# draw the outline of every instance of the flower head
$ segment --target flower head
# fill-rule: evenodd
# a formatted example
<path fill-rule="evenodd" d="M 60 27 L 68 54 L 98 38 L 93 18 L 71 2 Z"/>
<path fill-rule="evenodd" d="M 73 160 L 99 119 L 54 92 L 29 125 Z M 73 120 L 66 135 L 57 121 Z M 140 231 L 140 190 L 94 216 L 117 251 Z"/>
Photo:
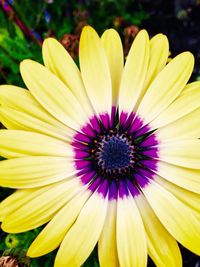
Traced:
<path fill-rule="evenodd" d="M 100 39 L 93 28 L 86 26 L 82 32 L 80 40 L 80 71 L 66 51 L 55 39 L 49 38 L 43 43 L 43 57 L 45 66 L 30 60 L 22 61 L 20 68 L 22 77 L 29 91 L 14 86 L 4 85 L 0 87 L 0 118 L 7 130 L 0 130 L 0 154 L 7 159 L 0 163 L 0 185 L 19 189 L 0 204 L 0 216 L 3 231 L 14 233 L 26 231 L 47 223 L 28 250 L 28 256 L 37 257 L 45 254 L 60 246 L 55 261 L 55 267 L 67 266 L 74 267 L 82 265 L 98 242 L 98 253 L 101 267 L 146 267 L 148 253 L 157 266 L 181 266 L 181 256 L 176 240 L 196 254 L 200 254 L 199 242 L 200 238 L 199 201 L 200 185 L 199 181 L 200 165 L 199 117 L 200 113 L 200 81 L 187 84 L 193 69 L 194 60 L 191 53 L 185 52 L 177 56 L 167 64 L 169 49 L 166 35 L 159 34 L 149 40 L 148 33 L 144 29 L 138 33 L 132 45 L 124 66 L 123 50 L 119 35 L 112 29 L 105 31 Z"/>

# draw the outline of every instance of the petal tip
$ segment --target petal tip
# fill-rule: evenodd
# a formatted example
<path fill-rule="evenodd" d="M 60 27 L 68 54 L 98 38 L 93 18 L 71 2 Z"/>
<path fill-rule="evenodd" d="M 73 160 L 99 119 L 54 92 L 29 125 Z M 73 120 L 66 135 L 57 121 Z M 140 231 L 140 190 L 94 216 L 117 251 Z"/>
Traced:
<path fill-rule="evenodd" d="M 31 245 L 28 249 L 26 254 L 27 256 L 32 258 L 39 257 L 38 252 L 37 254 L 37 250 L 36 248 L 36 252 L 33 246 Z"/>
<path fill-rule="evenodd" d="M 166 35 L 162 33 L 159 33 L 152 37 L 152 40 L 154 40 L 166 42 L 168 43 L 168 39 Z"/>
<path fill-rule="evenodd" d="M 29 61 L 30 60 L 26 59 L 22 61 L 21 60 L 19 67 L 21 75 L 22 75 L 22 74 L 24 71 Z"/>
<path fill-rule="evenodd" d="M 149 36 L 147 30 L 143 29 L 139 31 L 136 37 L 141 37 L 142 38 L 149 39 Z"/>
<path fill-rule="evenodd" d="M 46 48 L 50 48 L 48 47 L 51 46 L 59 44 L 60 46 L 60 43 L 57 39 L 52 37 L 49 37 L 45 39 L 42 46 L 42 49 Z"/>
<path fill-rule="evenodd" d="M 105 34 L 109 34 L 107 33 L 114 35 L 116 35 L 117 34 L 118 36 L 118 32 L 113 28 L 108 28 L 110 29 L 106 29 L 103 34 L 104 35 Z"/>
<path fill-rule="evenodd" d="M 12 229 L 9 227 L 9 223 L 8 225 L 4 220 L 1 225 L 1 228 L 4 232 L 9 233 L 13 233 Z"/>
<path fill-rule="evenodd" d="M 91 26 L 89 25 L 87 25 L 83 27 L 81 35 L 89 32 L 95 32 L 96 33 L 95 29 Z"/>
<path fill-rule="evenodd" d="M 30 59 L 24 59 L 24 60 L 20 62 L 20 72 L 22 70 L 31 64 L 31 65 L 35 63 L 38 63 Z"/>
<path fill-rule="evenodd" d="M 121 39 L 120 36 L 116 30 L 112 28 L 105 30 L 102 35 L 101 37 L 101 41 L 104 43 L 111 42 L 111 40 L 116 43 L 117 41 L 119 45 L 119 42 L 121 47 L 122 47 L 121 43 Z"/>
<path fill-rule="evenodd" d="M 167 65 L 173 66 L 171 65 L 177 66 L 182 69 L 185 69 L 187 66 L 187 70 L 192 73 L 193 67 L 194 69 L 194 64 L 195 60 L 193 54 L 191 52 L 187 51 L 183 52 L 179 54 L 170 61 Z"/>
<path fill-rule="evenodd" d="M 195 61 L 194 56 L 191 52 L 187 51 L 184 52 L 179 55 L 181 56 L 187 61 L 189 61 L 194 64 L 194 59 Z"/>

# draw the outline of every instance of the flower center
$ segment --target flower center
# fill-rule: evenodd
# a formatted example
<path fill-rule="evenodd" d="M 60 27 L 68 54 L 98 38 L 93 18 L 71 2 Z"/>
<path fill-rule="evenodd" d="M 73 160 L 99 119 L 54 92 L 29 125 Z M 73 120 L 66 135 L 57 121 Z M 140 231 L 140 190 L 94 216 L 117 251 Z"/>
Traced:
<path fill-rule="evenodd" d="M 158 150 L 158 142 L 156 136 L 149 126 L 145 124 L 136 114 L 132 113 L 131 114 L 121 113 L 120 115 L 116 107 L 111 115 L 105 114 L 100 114 L 91 118 L 87 124 L 86 124 L 74 135 L 72 144 L 74 152 L 74 165 L 83 184 L 87 184 L 90 190 L 93 192 L 99 187 L 98 192 L 101 192 L 105 197 L 106 191 L 109 186 L 110 194 L 109 198 L 116 198 L 118 193 L 121 198 L 129 192 L 134 195 L 139 193 L 140 189 L 147 185 L 150 179 L 152 179 L 157 168 Z"/>
<path fill-rule="evenodd" d="M 95 154 L 98 166 L 101 171 L 106 174 L 121 174 L 125 172 L 128 172 L 129 168 L 134 164 L 134 160 L 133 155 L 134 151 L 134 147 L 132 144 L 125 135 L 115 134 L 117 135 L 110 134 L 102 137 L 102 139 L 97 145 L 95 149 Z"/>

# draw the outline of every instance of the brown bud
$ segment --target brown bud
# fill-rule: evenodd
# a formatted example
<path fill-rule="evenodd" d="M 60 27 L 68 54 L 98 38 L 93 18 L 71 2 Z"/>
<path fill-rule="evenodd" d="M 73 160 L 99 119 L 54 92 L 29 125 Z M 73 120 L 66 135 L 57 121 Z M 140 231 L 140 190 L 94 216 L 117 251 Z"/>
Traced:
<path fill-rule="evenodd" d="M 3 256 L 1 257 L 0 258 L 0 267 L 19 267 L 19 265 L 16 259 L 10 256 Z"/>
<path fill-rule="evenodd" d="M 125 28 L 124 29 L 124 53 L 126 57 L 129 51 L 133 41 L 135 37 L 139 31 L 139 28 L 137 26 L 133 25 L 129 26 Z"/>
<path fill-rule="evenodd" d="M 71 34 L 64 34 L 62 37 L 61 42 L 62 44 L 70 54 L 73 57 L 71 58 L 76 58 L 76 57 L 78 54 L 78 41 L 79 37 L 77 35 Z"/>

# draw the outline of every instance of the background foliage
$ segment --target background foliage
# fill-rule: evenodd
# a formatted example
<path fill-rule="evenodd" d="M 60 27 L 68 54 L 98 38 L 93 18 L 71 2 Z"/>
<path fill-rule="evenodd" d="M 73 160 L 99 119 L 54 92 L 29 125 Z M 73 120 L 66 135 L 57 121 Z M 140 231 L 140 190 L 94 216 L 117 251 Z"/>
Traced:
<path fill-rule="evenodd" d="M 106 29 L 112 27 L 118 30 L 121 36 L 124 46 L 124 53 L 126 55 L 131 44 L 139 29 L 146 28 L 151 36 L 159 32 L 167 34 L 169 38 L 171 47 L 171 56 L 173 57 L 182 51 L 189 50 L 194 53 L 196 60 L 195 68 L 192 79 L 200 79 L 200 21 L 199 17 L 200 9 L 200 0 L 182 0 L 168 1 L 162 0 L 154 1 L 144 0 L 140 1 L 120 0 L 81 0 L 77 1 L 55 0 L 32 0 L 28 1 L 24 0 L 0 0 L 0 84 L 6 83 L 20 86 L 24 86 L 19 73 L 19 64 L 23 59 L 30 58 L 42 63 L 41 50 L 41 45 L 44 38 L 52 36 L 58 39 L 70 53 L 74 59 L 78 62 L 78 42 L 81 30 L 84 25 L 88 24 L 93 25 L 100 35 Z M 31 261 L 23 259 L 25 251 L 42 228 L 20 234 L 4 234 L 0 229 L 0 254 L 9 255 L 19 258 L 21 262 L 19 266 L 44 267 L 52 267 L 56 251 L 45 256 Z M 200 267 L 200 262 L 199 258 L 186 250 L 182 248 L 182 252 L 184 261 L 184 267 Z M 83 267 L 99 267 L 96 248 Z M 0 201 L 13 191 L 10 189 L 0 188 Z M 147 267 L 154 266 L 150 259 Z"/>

